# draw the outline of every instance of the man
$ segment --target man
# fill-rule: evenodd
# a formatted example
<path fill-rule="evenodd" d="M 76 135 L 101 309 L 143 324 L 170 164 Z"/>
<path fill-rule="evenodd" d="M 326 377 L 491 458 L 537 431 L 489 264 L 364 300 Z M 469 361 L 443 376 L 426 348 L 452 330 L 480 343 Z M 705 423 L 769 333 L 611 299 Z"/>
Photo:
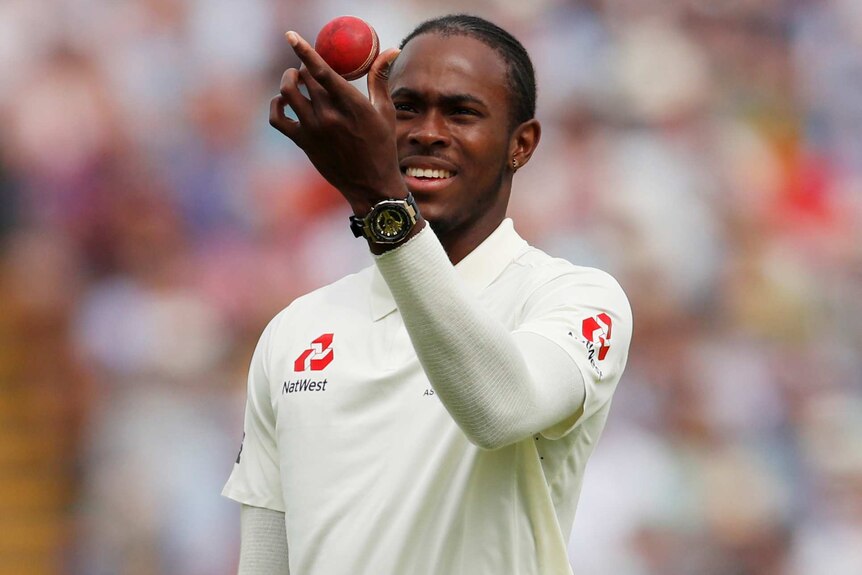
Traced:
<path fill-rule="evenodd" d="M 290 31 L 287 36 L 304 67 L 286 71 L 271 110 L 271 123 L 303 149 L 317 169 L 341 192 L 355 213 L 350 227 L 367 240 L 376 265 L 295 300 L 267 326 L 251 361 L 243 448 L 223 493 L 243 504 L 240 573 L 415 575 L 541 575 L 570 573 L 566 549 L 585 464 L 606 421 L 610 398 L 625 365 L 632 323 L 629 305 L 619 285 L 605 273 L 552 258 L 522 241 L 505 215 L 514 173 L 529 160 L 539 141 L 533 68 L 523 47 L 506 32 L 479 18 L 457 15 L 426 22 L 405 39 L 400 50 L 386 51 L 376 59 L 368 79 L 369 99 L 335 74 L 302 38 Z M 285 117 L 284 106 L 294 109 L 298 122 Z"/>

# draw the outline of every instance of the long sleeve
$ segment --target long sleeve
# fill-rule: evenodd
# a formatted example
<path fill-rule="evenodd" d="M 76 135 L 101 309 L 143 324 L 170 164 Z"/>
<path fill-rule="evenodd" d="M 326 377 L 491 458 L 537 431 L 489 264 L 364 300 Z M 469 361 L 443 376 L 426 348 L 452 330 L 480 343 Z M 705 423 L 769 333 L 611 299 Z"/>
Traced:
<path fill-rule="evenodd" d="M 288 550 L 285 522 L 285 514 L 279 511 L 243 505 L 241 512 L 241 545 L 238 575 L 289 575 Z"/>
<path fill-rule="evenodd" d="M 584 380 L 580 368 L 569 354 L 554 341 L 529 331 L 511 333 L 468 293 L 433 232 L 427 228 L 403 246 L 377 257 L 376 263 L 394 298 L 421 363 L 435 391 L 455 421 L 473 443 L 485 449 L 495 449 L 525 438 L 565 421 L 579 411 L 585 399 Z"/>

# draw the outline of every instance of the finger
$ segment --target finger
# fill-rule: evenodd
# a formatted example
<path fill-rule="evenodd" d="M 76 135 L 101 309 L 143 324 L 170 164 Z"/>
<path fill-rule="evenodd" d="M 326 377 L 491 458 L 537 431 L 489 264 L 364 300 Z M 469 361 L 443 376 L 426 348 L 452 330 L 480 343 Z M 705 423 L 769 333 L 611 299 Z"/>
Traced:
<path fill-rule="evenodd" d="M 310 101 L 315 110 L 319 110 L 321 105 L 329 101 L 329 94 L 311 74 L 309 70 L 304 66 L 299 72 L 300 77 L 300 81 L 304 84 L 309 96 Z"/>
<path fill-rule="evenodd" d="M 372 64 L 367 79 L 368 92 L 370 100 L 373 106 L 380 112 L 391 107 L 391 100 L 389 92 L 388 83 L 389 75 L 392 65 L 399 54 L 400 50 L 396 48 L 391 48 L 379 54 Z"/>
<path fill-rule="evenodd" d="M 284 112 L 285 103 L 284 96 L 280 94 L 271 100 L 269 119 L 270 125 L 299 145 L 298 139 L 300 135 L 301 124 L 287 117 Z"/>
<path fill-rule="evenodd" d="M 312 121 L 314 113 L 312 105 L 308 98 L 302 93 L 303 82 L 299 70 L 291 68 L 284 72 L 280 86 L 280 93 L 283 98 L 285 103 L 290 106 L 296 115 L 300 122 L 304 122 L 308 123 Z"/>
<path fill-rule="evenodd" d="M 288 31 L 285 35 L 289 44 L 311 74 L 328 92 L 332 92 L 333 88 L 342 85 L 349 85 L 349 83 L 345 80 L 332 69 L 314 49 L 310 44 L 297 33 L 293 31 Z"/>

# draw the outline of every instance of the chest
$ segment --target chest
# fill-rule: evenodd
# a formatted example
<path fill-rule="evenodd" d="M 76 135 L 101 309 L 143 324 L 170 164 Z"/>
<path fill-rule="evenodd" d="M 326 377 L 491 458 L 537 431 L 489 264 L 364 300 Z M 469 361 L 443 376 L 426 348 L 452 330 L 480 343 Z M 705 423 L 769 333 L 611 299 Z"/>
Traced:
<path fill-rule="evenodd" d="M 394 311 L 373 322 L 364 308 L 350 305 L 340 306 L 335 305 L 305 316 L 283 328 L 275 343 L 269 368 L 271 398 L 280 424 L 295 427 L 342 421 L 375 423 L 382 426 L 387 421 L 398 419 L 398 414 L 437 413 L 439 403 L 421 367 L 399 312 Z M 480 305 L 511 329 L 517 326 L 520 307 L 509 294 L 510 290 L 496 289 L 492 285 L 481 294 Z"/>
<path fill-rule="evenodd" d="M 313 318 L 307 318 L 279 339 L 273 352 L 269 375 L 271 400 L 276 414 L 278 427 L 298 433 L 311 429 L 315 438 L 327 433 L 339 435 L 341 429 L 349 429 L 352 435 L 372 435 L 399 428 L 407 415 L 423 414 L 433 416 L 439 404 L 423 372 L 399 315 L 393 313 L 375 322 L 348 308 L 339 311 L 334 309 Z"/>

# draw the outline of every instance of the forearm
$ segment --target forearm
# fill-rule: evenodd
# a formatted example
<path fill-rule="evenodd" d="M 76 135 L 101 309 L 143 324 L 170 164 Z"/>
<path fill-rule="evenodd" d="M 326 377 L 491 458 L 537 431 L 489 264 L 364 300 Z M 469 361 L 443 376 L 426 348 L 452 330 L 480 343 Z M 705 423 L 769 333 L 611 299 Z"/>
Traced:
<path fill-rule="evenodd" d="M 492 449 L 520 440 L 555 424 L 575 412 L 583 401 L 584 393 L 583 381 L 573 360 L 555 344 L 536 334 L 512 334 L 468 293 L 432 231 L 427 229 L 403 246 L 376 258 L 377 264 L 393 295 L 422 366 L 437 394 L 451 415 L 471 441 L 483 448 Z"/>
<path fill-rule="evenodd" d="M 238 575 L 289 575 L 288 551 L 284 513 L 268 509 L 243 505 L 241 512 L 241 545 Z"/>

